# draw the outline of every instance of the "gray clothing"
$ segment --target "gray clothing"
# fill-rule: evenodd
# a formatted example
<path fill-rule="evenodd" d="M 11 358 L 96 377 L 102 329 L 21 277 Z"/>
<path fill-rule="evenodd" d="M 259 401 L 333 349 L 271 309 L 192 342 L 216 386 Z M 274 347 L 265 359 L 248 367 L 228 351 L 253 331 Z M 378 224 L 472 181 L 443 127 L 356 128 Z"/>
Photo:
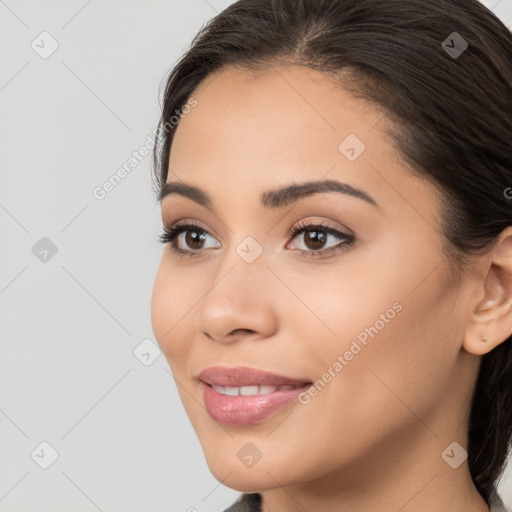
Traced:
<path fill-rule="evenodd" d="M 236 502 L 222 512 L 261 512 L 261 495 L 258 493 L 244 493 L 239 496 Z M 498 494 L 494 492 L 489 504 L 490 508 L 490 512 L 512 512 L 510 508 L 505 505 Z"/>

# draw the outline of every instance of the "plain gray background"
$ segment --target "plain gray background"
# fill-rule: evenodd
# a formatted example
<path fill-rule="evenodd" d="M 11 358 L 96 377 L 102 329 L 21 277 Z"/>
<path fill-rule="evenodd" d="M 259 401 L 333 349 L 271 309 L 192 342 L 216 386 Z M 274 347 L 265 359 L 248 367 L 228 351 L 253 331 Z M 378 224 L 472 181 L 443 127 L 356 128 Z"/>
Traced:
<path fill-rule="evenodd" d="M 221 511 L 240 494 L 219 484 L 209 472 L 199 444 L 182 406 L 166 361 L 156 348 L 150 321 L 150 294 L 162 247 L 156 242 L 160 227 L 159 213 L 150 184 L 150 155 L 141 160 L 102 201 L 92 194 L 136 152 L 155 128 L 159 115 L 159 85 L 202 24 L 232 2 L 228 0 L 70 0 L 64 1 L 0 0 L 0 125 L 2 186 L 0 192 L 1 251 L 0 282 L 1 319 L 0 396 L 0 512 L 188 511 Z M 512 0 L 492 0 L 483 2 L 512 28 Z M 504 499 L 512 504 L 512 478 L 510 466 L 500 488 Z"/>

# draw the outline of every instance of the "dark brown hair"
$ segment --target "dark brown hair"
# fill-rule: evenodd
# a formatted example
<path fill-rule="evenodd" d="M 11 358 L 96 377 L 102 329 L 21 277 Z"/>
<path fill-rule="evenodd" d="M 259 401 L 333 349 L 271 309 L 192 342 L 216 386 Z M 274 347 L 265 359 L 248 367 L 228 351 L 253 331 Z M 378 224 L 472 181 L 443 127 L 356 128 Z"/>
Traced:
<path fill-rule="evenodd" d="M 170 150 L 175 129 L 167 129 L 169 121 L 182 108 L 198 85 L 209 75 L 230 66 L 246 69 L 264 69 L 275 64 L 299 64 L 343 78 L 342 86 L 384 108 L 393 127 L 389 134 L 395 146 L 414 171 L 437 185 L 443 201 L 443 231 L 451 262 L 458 269 L 464 268 L 468 256 L 481 253 L 489 248 L 503 230 L 512 224 L 512 186 L 512 34 L 496 16 L 476 0 L 239 0 L 212 19 L 203 27 L 168 77 L 153 156 L 157 193 L 167 179 Z M 504 470 L 512 439 L 512 341 L 511 337 L 483 357 L 471 404 L 468 438 L 469 467 L 476 488 L 488 502 Z"/>

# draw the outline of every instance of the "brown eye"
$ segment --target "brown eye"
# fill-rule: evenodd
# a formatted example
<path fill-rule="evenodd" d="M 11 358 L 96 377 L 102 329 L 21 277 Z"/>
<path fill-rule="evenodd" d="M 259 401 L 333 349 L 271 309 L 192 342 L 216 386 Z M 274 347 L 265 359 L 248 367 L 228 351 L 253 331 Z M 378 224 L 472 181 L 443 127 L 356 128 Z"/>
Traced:
<path fill-rule="evenodd" d="M 346 234 L 326 225 L 320 224 L 298 224 L 300 225 L 292 229 L 289 235 L 292 239 L 292 244 L 296 245 L 291 249 L 299 249 L 303 256 L 327 255 L 338 250 L 344 250 L 352 246 L 355 240 L 355 236 L 350 234 Z"/>
<path fill-rule="evenodd" d="M 164 228 L 163 232 L 160 236 L 160 242 L 170 245 L 171 250 L 175 253 L 180 255 L 198 255 L 203 252 L 202 249 L 220 247 L 220 243 L 212 235 L 202 228 L 196 225 L 189 223 L 184 224 L 177 224 L 168 228 Z M 208 247 L 208 238 L 213 239 Z"/>
<path fill-rule="evenodd" d="M 323 247 L 327 240 L 327 236 L 325 232 L 317 230 L 304 231 L 304 243 L 309 249 L 314 250 L 319 250 Z"/>
<path fill-rule="evenodd" d="M 185 245 L 190 248 L 196 250 L 201 249 L 206 237 L 204 232 L 189 230 L 184 233 L 185 235 Z"/>

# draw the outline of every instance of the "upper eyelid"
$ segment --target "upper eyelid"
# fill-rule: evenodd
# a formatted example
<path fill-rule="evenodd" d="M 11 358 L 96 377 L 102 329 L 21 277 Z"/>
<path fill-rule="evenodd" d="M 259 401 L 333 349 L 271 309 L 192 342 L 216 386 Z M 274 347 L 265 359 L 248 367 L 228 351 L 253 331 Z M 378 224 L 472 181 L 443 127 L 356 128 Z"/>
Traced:
<path fill-rule="evenodd" d="M 183 228 L 183 232 L 189 230 L 193 228 L 198 228 L 203 231 L 213 236 L 218 239 L 218 237 L 214 234 L 213 234 L 211 230 L 206 228 L 202 226 L 200 222 L 196 220 L 191 220 L 185 219 L 183 220 L 177 221 L 173 223 L 168 225 L 168 227 L 164 225 L 164 229 L 176 229 Z"/>
<path fill-rule="evenodd" d="M 295 232 L 299 232 L 317 227 L 323 228 L 327 230 L 338 232 L 340 234 L 348 236 L 354 236 L 354 233 L 349 228 L 345 226 L 341 227 L 335 227 L 325 222 L 324 220 L 320 221 L 306 221 L 300 220 L 297 222 L 295 222 L 288 232 L 289 236 L 290 235 Z"/>

